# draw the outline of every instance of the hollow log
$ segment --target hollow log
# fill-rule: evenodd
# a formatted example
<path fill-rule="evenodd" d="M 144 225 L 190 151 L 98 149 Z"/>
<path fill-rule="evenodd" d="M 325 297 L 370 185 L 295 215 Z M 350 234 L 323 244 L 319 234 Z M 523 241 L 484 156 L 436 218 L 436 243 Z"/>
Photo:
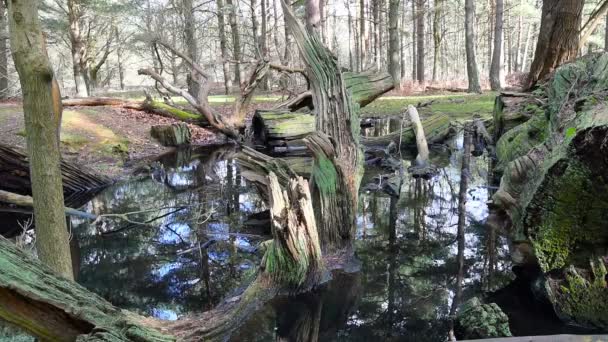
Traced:
<path fill-rule="evenodd" d="M 542 281 L 546 295 L 553 305 L 557 314 L 565 321 L 588 327 L 608 329 L 608 293 L 606 289 L 606 247 L 608 243 L 608 232 L 605 228 L 608 217 L 608 181 L 605 175 L 608 168 L 608 147 L 605 142 L 608 131 L 608 112 L 604 104 L 608 97 L 608 54 L 595 54 L 584 57 L 558 68 L 543 88 L 543 93 L 533 95 L 539 100 L 547 103 L 543 111 L 530 120 L 502 136 L 498 143 L 498 155 L 505 168 L 499 189 L 493 197 L 494 204 L 509 218 L 511 237 L 521 245 L 526 244 L 531 255 L 518 256 L 518 260 L 530 260 L 540 268 L 544 275 Z"/>
<path fill-rule="evenodd" d="M 444 114 L 435 114 L 421 120 L 422 127 L 427 139 L 431 144 L 440 142 L 446 139 L 453 131 L 450 118 Z M 375 137 L 362 137 L 362 143 L 367 146 L 385 146 L 392 142 L 398 146 L 401 142 L 401 146 L 415 145 L 416 141 L 416 136 L 412 124 L 408 124 L 403 126 L 402 130 L 392 132 L 386 135 Z"/>
<path fill-rule="evenodd" d="M 28 158 L 25 154 L 18 150 L 8 146 L 0 144 L 0 189 L 10 192 L 22 195 L 31 195 L 31 188 Z M 82 165 L 75 165 L 62 159 L 61 164 L 61 169 L 63 177 L 63 188 L 66 199 L 75 194 L 94 190 L 102 188 L 112 183 L 112 180 L 104 176 L 98 175 L 88 170 Z"/>
<path fill-rule="evenodd" d="M 394 83 L 391 76 L 385 72 L 381 72 L 377 73 L 369 72 L 358 73 L 354 72 L 342 72 L 346 90 L 351 93 L 351 99 L 362 108 L 372 102 L 377 98 L 394 88 Z M 310 91 L 306 91 L 280 104 L 274 109 L 295 112 L 307 108 L 310 110 L 314 109 L 313 98 L 313 93 Z"/>
<path fill-rule="evenodd" d="M 150 132 L 151 136 L 160 142 L 164 146 L 169 146 L 174 147 L 178 146 L 189 145 L 191 141 L 191 133 L 189 127 L 184 123 L 178 123 L 180 124 L 162 125 L 158 125 L 152 126 Z"/>

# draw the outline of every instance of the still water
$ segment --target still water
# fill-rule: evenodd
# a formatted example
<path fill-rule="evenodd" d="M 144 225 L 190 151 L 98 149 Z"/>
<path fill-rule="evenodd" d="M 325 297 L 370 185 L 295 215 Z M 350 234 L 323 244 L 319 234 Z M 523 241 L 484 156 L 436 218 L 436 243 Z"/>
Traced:
<path fill-rule="evenodd" d="M 461 286 L 464 300 L 474 296 L 486 296 L 510 283 L 514 278 L 508 256 L 508 241 L 500 232 L 489 231 L 483 223 L 488 215 L 487 202 L 494 189 L 488 173 L 489 158 L 485 154 L 471 159 L 469 188 L 467 192 L 464 265 L 457 264 L 458 191 L 461 172 L 462 136 L 458 136 L 441 148 L 432 152 L 432 161 L 439 171 L 431 180 L 406 178 L 398 198 L 380 191 L 362 190 L 360 196 L 355 251 L 358 267 L 348 272 L 336 272 L 332 281 L 309 293 L 293 297 L 278 298 L 253 315 L 228 339 L 234 341 L 298 341 L 321 340 L 368 341 L 374 339 L 385 341 L 445 341 L 448 335 L 450 315 L 457 287 Z M 83 210 L 98 215 L 119 213 L 123 216 L 110 216 L 96 224 L 80 219 L 71 219 L 72 249 L 78 282 L 120 307 L 163 319 L 174 320 L 188 314 L 210 310 L 226 296 L 247 285 L 261 259 L 260 243 L 271 238 L 266 205 L 255 188 L 243 178 L 239 166 L 232 158 L 236 151 L 233 146 L 217 146 L 178 151 L 161 157 L 150 168 L 136 179 L 109 187 L 84 206 Z M 549 315 L 546 328 L 535 329 L 516 324 L 511 326 L 513 334 L 560 332 L 561 326 Z M 361 189 L 379 188 L 365 186 L 392 172 L 376 167 L 367 167 Z M 542 309 L 534 311 L 529 304 L 522 309 L 532 315 L 547 316 Z M 459 268 L 464 271 L 464 281 L 459 285 L 456 281 Z M 304 160 L 297 163 L 303 173 L 311 162 Z M 413 160 L 413 155 L 401 152 L 406 164 Z M 510 312 L 506 314 L 521 316 L 521 312 Z M 512 295 L 499 292 L 503 299 Z"/>

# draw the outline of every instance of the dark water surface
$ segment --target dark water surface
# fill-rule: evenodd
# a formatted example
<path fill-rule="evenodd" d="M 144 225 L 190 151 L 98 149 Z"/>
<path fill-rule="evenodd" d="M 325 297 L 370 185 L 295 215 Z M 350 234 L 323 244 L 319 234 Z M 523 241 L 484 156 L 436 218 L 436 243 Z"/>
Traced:
<path fill-rule="evenodd" d="M 458 194 L 461 169 L 462 141 L 462 135 L 432 154 L 433 163 L 439 168 L 438 174 L 429 180 L 407 178 L 398 199 L 379 191 L 361 191 L 360 198 L 355 251 L 360 268 L 358 272 L 337 272 L 331 281 L 313 292 L 295 297 L 278 298 L 250 318 L 230 339 L 234 341 L 266 341 L 279 339 L 287 341 L 323 340 L 366 341 L 372 340 L 445 341 L 448 335 L 450 314 L 458 284 L 456 280 L 459 269 L 464 271 L 462 286 L 463 300 L 498 290 L 515 278 L 508 260 L 508 241 L 498 232 L 488 230 L 483 223 L 488 214 L 487 202 L 493 189 L 488 174 L 489 157 L 485 156 L 471 158 L 465 234 L 464 265 L 457 265 Z M 234 146 L 221 146 L 181 151 L 161 157 L 149 172 L 135 180 L 111 186 L 84 206 L 84 210 L 95 214 L 128 213 L 126 217 L 111 217 L 96 224 L 80 219 L 72 219 L 73 251 L 78 282 L 120 307 L 164 319 L 173 320 L 185 315 L 210 309 L 251 279 L 261 259 L 260 243 L 271 238 L 267 216 L 258 214 L 268 209 L 256 190 L 244 179 L 236 162 L 232 160 Z M 558 332 L 559 326 L 549 317 L 547 323 L 538 329 L 512 326 L 514 334 Z M 371 167 L 366 170 L 362 188 L 377 175 L 391 172 Z M 522 304 L 513 314 L 523 318 L 521 311 L 535 312 L 532 304 Z M 414 156 L 403 153 L 403 159 L 408 163 Z M 500 293 L 503 300 L 512 294 Z"/>

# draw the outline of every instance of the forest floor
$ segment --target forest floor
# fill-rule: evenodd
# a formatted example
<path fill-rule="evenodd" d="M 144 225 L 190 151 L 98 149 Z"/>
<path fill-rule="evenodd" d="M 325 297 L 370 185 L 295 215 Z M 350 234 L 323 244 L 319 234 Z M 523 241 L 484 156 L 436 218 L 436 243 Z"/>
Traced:
<path fill-rule="evenodd" d="M 111 107 L 69 107 L 63 111 L 61 139 L 63 158 L 81 165 L 85 165 L 100 173 L 117 178 L 125 176 L 137 165 L 138 161 L 170 150 L 158 144 L 149 134 L 151 125 L 168 124 L 178 121 L 172 119 L 137 111 Z M 458 121 L 477 115 L 490 116 L 492 112 L 495 94 L 487 93 L 482 95 L 451 94 L 447 95 L 385 96 L 378 99 L 363 109 L 362 116 L 370 118 L 377 117 L 400 116 L 407 106 L 434 101 L 431 105 L 423 107 L 420 111 L 423 115 L 441 112 L 446 114 Z M 0 103 L 0 143 L 22 148 L 26 146 L 23 115 L 21 104 L 17 102 Z M 209 130 L 191 124 L 193 144 L 202 145 L 222 141 L 216 134 Z M 210 96 L 210 103 L 220 111 L 230 112 L 235 96 Z M 280 100 L 280 96 L 259 96 L 254 99 L 254 108 L 272 107 Z"/>

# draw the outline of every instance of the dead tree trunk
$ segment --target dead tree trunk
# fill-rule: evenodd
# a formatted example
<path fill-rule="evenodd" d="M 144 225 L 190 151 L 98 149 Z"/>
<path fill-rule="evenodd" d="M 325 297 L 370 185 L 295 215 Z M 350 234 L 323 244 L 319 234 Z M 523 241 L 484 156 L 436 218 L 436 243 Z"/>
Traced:
<path fill-rule="evenodd" d="M 509 217 L 511 235 L 521 241 L 520 245 L 526 245 L 527 255 L 517 259 L 535 263 L 545 275 L 543 279 L 548 296 L 558 315 L 564 319 L 585 326 L 603 329 L 608 328 L 608 306 L 596 303 L 608 303 L 608 293 L 605 288 L 607 272 L 603 261 L 596 259 L 598 251 L 608 244 L 608 234 L 605 228 L 606 213 L 608 208 L 608 184 L 605 178 L 605 172 L 608 167 L 608 151 L 604 143 L 608 127 L 608 115 L 602 104 L 606 100 L 605 83 L 608 78 L 608 54 L 589 55 L 558 68 L 545 85 L 542 95 L 534 94 L 537 99 L 547 105 L 528 121 L 504 134 L 496 144 L 500 163 L 507 164 L 499 189 L 492 199 L 500 210 Z"/>

